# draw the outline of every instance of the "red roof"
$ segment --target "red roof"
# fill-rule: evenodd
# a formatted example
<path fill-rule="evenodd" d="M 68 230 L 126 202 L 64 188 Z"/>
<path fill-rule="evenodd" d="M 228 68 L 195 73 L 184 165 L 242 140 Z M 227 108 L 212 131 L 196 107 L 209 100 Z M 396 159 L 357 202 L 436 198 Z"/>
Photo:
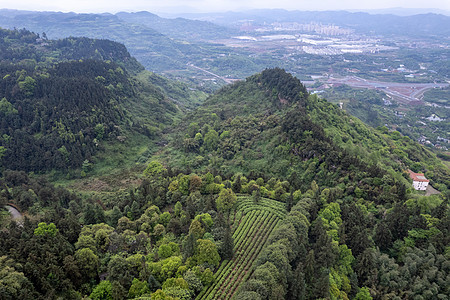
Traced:
<path fill-rule="evenodd" d="M 427 180 L 423 173 L 414 173 L 413 171 L 409 170 L 408 170 L 410 177 L 413 181 L 425 182 L 429 182 L 428 178 Z"/>

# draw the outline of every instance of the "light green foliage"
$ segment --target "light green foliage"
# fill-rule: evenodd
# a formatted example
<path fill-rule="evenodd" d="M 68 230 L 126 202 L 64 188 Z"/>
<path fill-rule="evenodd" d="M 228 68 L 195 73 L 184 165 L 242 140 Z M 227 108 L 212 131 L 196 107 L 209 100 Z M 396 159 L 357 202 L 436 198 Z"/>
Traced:
<path fill-rule="evenodd" d="M 157 291 L 151 294 L 151 300 L 177 300 L 177 299 L 173 297 L 168 295 L 163 291 L 160 289 L 157 290 Z"/>
<path fill-rule="evenodd" d="M 187 133 L 190 137 L 194 137 L 196 133 L 200 130 L 200 128 L 197 122 L 191 122 L 188 127 L 187 132 Z"/>
<path fill-rule="evenodd" d="M 70 155 L 66 147 L 64 145 L 62 146 L 58 149 L 59 154 L 60 152 L 66 162 L 69 162 L 70 160 Z"/>
<path fill-rule="evenodd" d="M 347 245 L 339 245 L 339 269 L 341 273 L 345 275 L 349 275 L 353 272 L 352 268 L 352 264 L 354 263 L 355 258 L 353 257 L 351 249 L 348 248 Z"/>
<path fill-rule="evenodd" d="M 100 123 L 95 126 L 94 131 L 96 135 L 97 140 L 102 140 L 104 136 L 105 132 L 105 128 L 103 124 Z"/>
<path fill-rule="evenodd" d="M 179 190 L 183 195 L 188 195 L 189 193 L 189 181 L 190 177 L 187 175 L 185 175 L 181 177 L 178 182 Z"/>
<path fill-rule="evenodd" d="M 136 278 L 134 278 L 131 286 L 128 293 L 128 298 L 132 299 L 135 298 L 139 297 L 145 294 L 149 294 L 150 292 L 149 286 L 148 286 L 147 282 L 141 281 Z"/>
<path fill-rule="evenodd" d="M 32 77 L 28 76 L 26 76 L 24 80 L 18 82 L 19 87 L 23 92 L 24 90 L 25 95 L 29 97 L 33 95 L 35 87 L 36 87 L 36 82 Z"/>
<path fill-rule="evenodd" d="M 183 278 L 188 284 L 190 290 L 196 293 L 201 291 L 202 290 L 204 286 L 201 279 L 191 270 L 188 270 L 184 273 Z"/>
<path fill-rule="evenodd" d="M 207 228 L 211 228 L 213 225 L 213 221 L 210 214 L 209 213 L 206 213 L 195 216 L 195 220 L 201 221 L 200 222 L 205 225 L 206 225 Z"/>
<path fill-rule="evenodd" d="M 180 201 L 177 201 L 174 207 L 174 215 L 177 217 L 181 216 L 182 209 L 182 205 Z"/>
<path fill-rule="evenodd" d="M 6 148 L 2 146 L 0 146 L 0 164 L 2 159 L 5 154 L 6 150 Z"/>
<path fill-rule="evenodd" d="M 429 213 L 443 202 L 443 199 L 439 196 L 441 195 L 436 195 L 424 196 L 414 195 L 414 197 L 406 201 L 406 205 L 411 208 L 419 208 L 421 213 Z"/>
<path fill-rule="evenodd" d="M 203 135 L 200 133 L 196 133 L 195 137 L 194 138 L 199 144 L 200 145 L 204 144 L 203 143 Z"/>
<path fill-rule="evenodd" d="M 95 278 L 97 275 L 99 263 L 99 259 L 98 257 L 91 249 L 87 248 L 82 248 L 84 249 L 80 249 L 75 252 L 75 258 L 80 269 L 82 273 L 82 274 L 88 278 Z"/>
<path fill-rule="evenodd" d="M 164 283 L 162 287 L 164 292 L 168 295 L 174 297 L 178 298 L 181 300 L 188 300 L 192 298 L 192 293 L 189 289 L 189 286 L 187 282 L 182 278 L 168 278 Z"/>
<path fill-rule="evenodd" d="M 186 280 L 182 278 L 169 278 L 164 282 L 162 286 L 163 290 L 173 287 L 178 287 L 184 289 L 189 289 L 189 286 Z"/>
<path fill-rule="evenodd" d="M 2 113 L 5 115 L 13 114 L 17 114 L 18 112 L 10 102 L 4 97 L 0 100 L 0 114 Z"/>
<path fill-rule="evenodd" d="M 97 251 L 96 244 L 96 243 L 92 236 L 80 234 L 80 235 L 77 242 L 75 244 L 76 249 L 88 248 L 94 251 L 95 252 Z"/>
<path fill-rule="evenodd" d="M 14 261 L 6 256 L 0 256 L 0 299 L 26 299 L 24 298 L 32 296 L 26 293 L 33 290 L 33 286 L 32 285 L 22 272 L 17 272 Z"/>
<path fill-rule="evenodd" d="M 228 188 L 229 189 L 224 189 L 220 192 L 218 197 L 216 201 L 217 209 L 223 212 L 229 212 L 234 206 L 236 202 L 237 198 L 235 194 L 232 190 Z"/>
<path fill-rule="evenodd" d="M 172 217 L 170 213 L 169 212 L 165 212 L 161 214 L 159 218 L 159 222 L 166 227 Z"/>
<path fill-rule="evenodd" d="M 341 212 L 340 207 L 338 203 L 329 203 L 323 210 L 319 215 L 321 216 L 324 225 L 328 233 L 332 236 L 333 240 L 338 241 L 339 239 L 337 233 L 339 229 L 339 227 L 342 223 L 341 215 L 340 212 Z"/>
<path fill-rule="evenodd" d="M 105 280 L 103 281 L 102 281 L 96 286 L 92 292 L 89 297 L 93 300 L 113 300 L 112 293 L 112 286 L 110 281 L 106 280 Z"/>
<path fill-rule="evenodd" d="M 56 234 L 59 230 L 57 229 L 55 224 L 53 223 L 48 224 L 44 222 L 40 222 L 42 223 L 39 223 L 37 228 L 34 230 L 34 234 L 40 236 L 55 236 Z"/>
<path fill-rule="evenodd" d="M 165 228 L 162 224 L 158 224 L 154 227 L 153 231 L 153 235 L 156 237 L 161 237 L 165 232 Z"/>
<path fill-rule="evenodd" d="M 189 233 L 194 235 L 197 238 L 202 238 L 205 232 L 205 228 L 202 225 L 200 221 L 196 219 L 194 219 L 191 223 L 189 230 Z"/>
<path fill-rule="evenodd" d="M 214 276 L 214 275 L 210 268 L 206 268 L 202 273 L 201 271 L 200 277 L 204 285 L 209 285 L 213 283 L 215 279 Z"/>
<path fill-rule="evenodd" d="M 370 294 L 369 289 L 366 287 L 362 287 L 353 299 L 356 300 L 371 300 L 373 299 Z"/>
<path fill-rule="evenodd" d="M 217 267 L 220 261 L 220 258 L 216 244 L 210 240 L 203 239 L 199 239 L 197 242 L 197 247 L 194 255 L 192 258 L 193 264 L 197 265 L 201 265 L 205 264 L 209 266 Z"/>
<path fill-rule="evenodd" d="M 216 130 L 211 130 L 205 135 L 204 142 L 207 150 L 211 151 L 216 150 L 219 140 L 219 136 Z"/>
<path fill-rule="evenodd" d="M 179 245 L 173 242 L 169 242 L 168 244 L 161 244 L 158 249 L 158 255 L 160 258 L 161 259 L 165 259 L 172 256 L 181 254 L 180 253 L 180 250 Z"/>
<path fill-rule="evenodd" d="M 175 275 L 178 269 L 182 264 L 182 258 L 179 256 L 172 256 L 161 261 L 161 277 L 165 279 L 172 277 Z"/>
<path fill-rule="evenodd" d="M 162 165 L 162 164 L 156 161 L 151 161 L 153 162 L 150 162 L 145 170 L 144 169 L 143 175 L 148 178 L 155 179 L 156 179 L 164 175 L 167 171 Z"/>

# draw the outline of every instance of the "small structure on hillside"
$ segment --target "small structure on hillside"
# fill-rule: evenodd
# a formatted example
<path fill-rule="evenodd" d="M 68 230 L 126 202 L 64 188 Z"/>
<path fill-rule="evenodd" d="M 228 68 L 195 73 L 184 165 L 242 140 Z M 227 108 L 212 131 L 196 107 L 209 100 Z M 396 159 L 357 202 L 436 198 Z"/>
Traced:
<path fill-rule="evenodd" d="M 428 178 L 427 180 L 423 173 L 416 173 L 410 170 L 408 170 L 410 177 L 413 181 L 413 187 L 417 190 L 426 190 L 429 183 L 429 182 Z"/>

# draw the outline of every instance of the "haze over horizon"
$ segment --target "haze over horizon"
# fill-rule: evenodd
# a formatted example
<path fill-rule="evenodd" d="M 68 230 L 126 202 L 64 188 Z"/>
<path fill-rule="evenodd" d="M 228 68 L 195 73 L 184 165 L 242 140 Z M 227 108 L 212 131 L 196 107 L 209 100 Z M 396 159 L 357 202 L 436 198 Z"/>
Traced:
<path fill-rule="evenodd" d="M 67 1 L 63 2 L 54 0 L 44 0 L 39 2 L 28 0 L 10 1 L 0 0 L 0 8 L 22 10 L 45 11 L 78 12 L 76 13 L 116 13 L 121 11 L 134 12 L 142 10 L 159 13 L 200 13 L 234 11 L 240 11 L 254 9 L 275 9 L 298 10 L 311 10 L 315 11 L 332 10 L 369 11 L 397 10 L 401 9 L 415 11 L 419 11 L 423 8 L 424 12 L 437 11 L 445 11 L 450 12 L 450 1 L 444 0 L 410 0 L 412 1 L 400 0 L 361 1 L 353 0 L 345 0 L 338 2 L 331 0 L 318 1 L 306 0 L 301 2 L 289 0 L 282 0 L 275 2 L 267 0 L 220 0 L 216 1 L 202 0 L 167 0 L 163 2 L 152 0 L 131 0 L 126 2 L 114 0 L 112 1 L 101 0 L 97 1 L 88 1 L 84 0 L 76 1 Z"/>

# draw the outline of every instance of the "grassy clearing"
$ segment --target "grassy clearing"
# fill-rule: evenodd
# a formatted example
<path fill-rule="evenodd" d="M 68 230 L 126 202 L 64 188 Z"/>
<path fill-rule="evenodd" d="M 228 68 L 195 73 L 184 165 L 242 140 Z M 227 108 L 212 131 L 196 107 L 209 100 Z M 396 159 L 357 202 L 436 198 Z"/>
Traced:
<path fill-rule="evenodd" d="M 125 188 L 137 183 L 144 168 L 150 157 L 156 152 L 158 148 L 155 144 L 155 141 L 143 135 L 135 133 L 129 133 L 125 142 L 113 141 L 102 141 L 99 147 L 103 148 L 90 162 L 91 164 L 90 169 L 86 172 L 86 176 L 81 176 L 81 169 L 75 170 L 67 174 L 59 172 L 53 172 L 48 175 L 49 180 L 58 186 L 62 186 L 69 189 L 80 191 L 112 191 Z"/>

